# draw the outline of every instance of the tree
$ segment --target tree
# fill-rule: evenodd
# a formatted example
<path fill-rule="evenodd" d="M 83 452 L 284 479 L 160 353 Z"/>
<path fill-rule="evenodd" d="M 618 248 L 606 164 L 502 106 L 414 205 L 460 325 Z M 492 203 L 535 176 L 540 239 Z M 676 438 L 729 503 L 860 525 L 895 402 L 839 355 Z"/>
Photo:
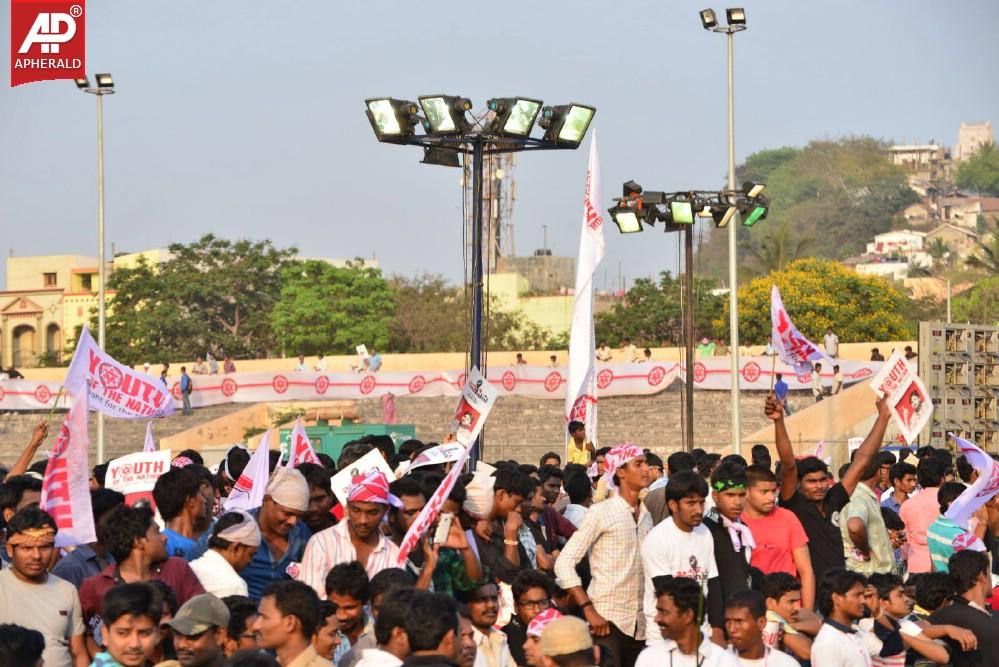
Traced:
<path fill-rule="evenodd" d="M 615 346 L 622 338 L 628 337 L 637 345 L 679 344 L 682 339 L 681 305 L 682 301 L 683 281 L 669 272 L 661 272 L 658 283 L 646 278 L 636 279 L 632 287 L 627 292 L 623 303 L 617 304 L 609 311 L 598 313 L 594 319 L 597 340 L 606 340 Z M 724 297 L 713 294 L 714 282 L 694 277 L 694 320 L 695 338 L 713 335 L 713 320 L 720 316 Z"/>
<path fill-rule="evenodd" d="M 999 276 L 993 275 L 977 282 L 973 288 L 952 298 L 952 316 L 954 321 L 991 325 L 999 324 Z"/>
<path fill-rule="evenodd" d="M 270 318 L 273 330 L 282 350 L 295 355 L 309 355 L 330 353 L 351 354 L 360 343 L 383 351 L 390 340 L 389 329 L 396 306 L 395 294 L 378 269 L 364 267 L 362 262 L 348 262 L 347 267 L 336 267 L 319 259 L 289 263 L 282 271 L 280 295 Z"/>
<path fill-rule="evenodd" d="M 955 179 L 957 187 L 971 190 L 983 196 L 999 196 L 999 150 L 993 142 L 982 145 L 966 160 L 959 165 Z"/>
<path fill-rule="evenodd" d="M 784 147 L 775 149 L 765 149 L 749 155 L 745 162 L 737 167 L 737 182 L 741 184 L 742 182 L 749 181 L 756 183 L 767 183 L 772 173 L 777 169 L 800 154 L 802 149 L 794 147 Z"/>
<path fill-rule="evenodd" d="M 296 252 L 296 248 L 278 249 L 269 241 L 227 240 L 208 234 L 192 244 L 170 244 L 171 259 L 156 266 L 141 260 L 135 267 L 115 269 L 108 281 L 110 295 L 106 331 L 108 352 L 124 363 L 133 364 L 154 360 L 203 357 L 208 350 L 216 355 L 229 354 L 238 357 L 263 357 L 273 353 L 275 343 L 270 324 L 270 314 L 279 294 L 282 268 Z M 91 327 L 97 328 L 97 314 L 92 312 Z"/>
<path fill-rule="evenodd" d="M 768 274 L 775 271 L 780 271 L 789 263 L 804 256 L 815 240 L 810 237 L 800 237 L 795 235 L 788 223 L 784 222 L 774 226 L 770 226 L 757 242 L 748 241 L 744 242 L 744 247 L 749 251 L 752 263 L 752 267 L 746 267 L 751 274 L 755 276 Z"/>
<path fill-rule="evenodd" d="M 907 297 L 884 278 L 859 275 L 837 262 L 815 258 L 793 261 L 785 269 L 754 280 L 739 289 L 738 296 L 741 340 L 747 344 L 764 344 L 769 340 L 771 331 L 770 301 L 772 284 L 778 285 L 789 315 L 803 335 L 815 342 L 830 326 L 843 342 L 878 340 L 906 340 L 915 334 L 915 326 L 906 320 L 904 313 L 910 304 Z M 715 322 L 716 330 L 722 336 L 728 336 L 728 303 L 725 299 L 721 316 Z"/>
<path fill-rule="evenodd" d="M 977 248 L 975 253 L 968 256 L 966 260 L 966 265 L 970 268 L 980 270 L 990 275 L 994 276 L 999 275 L 999 236 L 994 233 L 985 237 L 977 243 Z"/>

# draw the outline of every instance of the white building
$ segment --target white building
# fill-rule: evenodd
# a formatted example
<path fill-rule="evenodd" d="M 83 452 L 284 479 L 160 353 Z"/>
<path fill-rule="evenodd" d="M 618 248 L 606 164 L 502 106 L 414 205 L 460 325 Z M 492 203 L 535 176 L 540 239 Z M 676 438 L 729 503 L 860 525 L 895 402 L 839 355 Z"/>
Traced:
<path fill-rule="evenodd" d="M 968 159 L 981 145 L 995 142 L 995 136 L 991 120 L 980 123 L 960 123 L 957 142 L 953 156 L 955 161 L 962 161 Z"/>
<path fill-rule="evenodd" d="M 897 230 L 876 235 L 873 242 L 867 244 L 866 250 L 868 254 L 883 255 L 907 255 L 923 250 L 926 233 L 909 230 Z"/>
<path fill-rule="evenodd" d="M 866 262 L 856 264 L 855 269 L 859 275 L 873 275 L 886 277 L 893 280 L 903 280 L 908 277 L 910 266 L 909 262 L 901 261 L 885 261 L 881 262 Z"/>

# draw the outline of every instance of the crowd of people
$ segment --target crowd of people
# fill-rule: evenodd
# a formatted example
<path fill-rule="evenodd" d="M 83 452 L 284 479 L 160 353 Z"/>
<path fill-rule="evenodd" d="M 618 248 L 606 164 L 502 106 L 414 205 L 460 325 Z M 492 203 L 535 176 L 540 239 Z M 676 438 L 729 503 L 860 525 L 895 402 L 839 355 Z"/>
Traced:
<path fill-rule="evenodd" d="M 991 614 L 999 513 L 992 497 L 965 527 L 944 515 L 978 472 L 948 450 L 925 447 L 893 453 L 882 448 L 890 413 L 882 400 L 871 432 L 834 478 L 826 462 L 813 456 L 796 457 L 784 423 L 784 405 L 772 395 L 763 407 L 774 426 L 773 448 L 754 446 L 751 457 L 676 450 L 665 459 L 632 443 L 598 448 L 588 441 L 583 423 L 570 422 L 568 456 L 548 452 L 537 464 L 502 460 L 461 475 L 442 503 L 440 517 L 409 552 L 404 538 L 449 473 L 447 465 L 418 465 L 417 456 L 436 444 L 369 436 L 345 445 L 337 458 L 289 467 L 272 451 L 270 478 L 259 508 L 224 509 L 251 455 L 244 447 L 232 447 L 217 466 L 207 468 L 198 452 L 182 451 L 156 483 L 151 499 L 131 503 L 105 485 L 106 463 L 93 468 L 91 495 L 96 542 L 60 549 L 56 521 L 39 507 L 45 461 L 30 462 L 46 435 L 43 424 L 0 484 L 0 521 L 4 543 L 0 573 L 0 665 L 14 667 L 270 666 L 297 667 L 587 667 L 796 667 L 856 667 L 937 664 L 999 666 L 999 620 Z M 377 449 L 393 469 L 409 469 L 395 480 L 376 470 L 357 472 L 340 504 L 330 477 Z"/>

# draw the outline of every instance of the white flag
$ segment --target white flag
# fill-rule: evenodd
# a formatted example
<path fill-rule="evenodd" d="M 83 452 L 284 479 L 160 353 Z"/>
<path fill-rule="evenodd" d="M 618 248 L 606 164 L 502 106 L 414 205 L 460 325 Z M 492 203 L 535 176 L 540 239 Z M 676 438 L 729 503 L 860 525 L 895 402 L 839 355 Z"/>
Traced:
<path fill-rule="evenodd" d="M 143 452 L 155 452 L 156 448 L 152 432 L 152 421 L 147 422 L 147 427 L 144 444 Z"/>
<path fill-rule="evenodd" d="M 952 502 L 945 516 L 958 525 L 967 528 L 969 520 L 976 510 L 999 492 L 999 464 L 986 453 L 979 448 L 975 444 L 951 434 L 952 439 L 966 457 L 968 462 L 979 472 L 979 476 L 971 486 L 967 487 L 961 495 Z"/>
<path fill-rule="evenodd" d="M 224 510 L 242 509 L 247 511 L 261 507 L 266 487 L 269 480 L 269 450 L 268 446 L 269 430 L 265 432 L 255 452 L 239 477 L 223 506 Z"/>
<path fill-rule="evenodd" d="M 76 398 L 60 430 L 46 467 L 43 480 L 40 507 L 53 517 L 58 528 L 55 545 L 61 547 L 80 545 L 96 541 L 89 485 L 88 453 L 88 396 L 84 393 Z"/>
<path fill-rule="evenodd" d="M 812 371 L 812 361 L 819 361 L 826 360 L 832 365 L 832 360 L 817 346 L 802 335 L 793 324 L 783 304 L 781 296 L 777 286 L 773 284 L 771 293 L 772 345 L 783 363 L 793 367 L 798 375 L 804 375 Z"/>
<path fill-rule="evenodd" d="M 303 426 L 301 416 L 298 416 L 289 440 L 289 456 L 287 467 L 296 467 L 302 463 L 307 462 L 322 465 Z"/>
<path fill-rule="evenodd" d="M 596 442 L 597 412 L 595 361 L 595 339 L 593 313 L 594 291 L 593 276 L 605 253 L 604 219 L 601 213 L 603 202 L 602 184 L 597 149 L 597 140 L 595 130 L 591 139 L 585 191 L 569 346 L 568 373 L 564 414 L 566 421 L 582 421 L 586 426 L 587 439 Z M 569 444 L 566 437 L 567 453 Z"/>

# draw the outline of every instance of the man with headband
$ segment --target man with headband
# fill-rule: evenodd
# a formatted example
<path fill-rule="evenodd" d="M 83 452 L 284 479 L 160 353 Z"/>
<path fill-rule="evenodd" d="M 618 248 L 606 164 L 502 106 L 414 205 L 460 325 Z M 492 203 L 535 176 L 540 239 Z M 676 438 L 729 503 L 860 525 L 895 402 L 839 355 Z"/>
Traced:
<path fill-rule="evenodd" d="M 191 568 L 198 577 L 206 591 L 220 598 L 232 595 L 247 596 L 248 590 L 246 582 L 238 573 L 249 565 L 261 543 L 261 535 L 259 527 L 253 517 L 241 510 L 235 510 L 227 513 L 220 517 L 213 526 L 212 535 L 208 543 L 208 549 L 204 555 L 190 563 Z"/>
<path fill-rule="evenodd" d="M 400 508 L 403 504 L 389 491 L 389 481 L 382 471 L 372 470 L 366 473 L 355 476 L 347 493 L 346 520 L 316 534 L 308 542 L 302 564 L 301 580 L 311 586 L 322 599 L 326 598 L 325 582 L 327 573 L 337 564 L 359 561 L 372 579 L 382 569 L 395 567 L 400 548 L 380 532 L 380 526 L 390 506 Z"/>
<path fill-rule="evenodd" d="M 47 567 L 52 558 L 57 527 L 51 516 L 36 507 L 22 509 L 10 519 L 6 527 L 6 547 L 11 566 L 0 571 L 0 624 L 14 624 L 41 632 L 45 639 L 44 664 L 54 667 L 85 667 L 89 662 L 84 640 L 84 626 L 82 610 L 76 589 L 69 583 L 47 572 Z"/>
<path fill-rule="evenodd" d="M 272 582 L 296 578 L 300 571 L 300 563 L 311 532 L 301 519 L 309 508 L 309 491 L 307 481 L 297 469 L 284 467 L 276 469 L 268 482 L 261 507 L 250 512 L 257 520 L 262 540 L 249 565 L 240 572 L 240 576 L 247 582 L 249 598 L 259 601 L 265 587 Z"/>
<path fill-rule="evenodd" d="M 554 567 L 559 586 L 567 591 L 583 612 L 596 641 L 608 647 L 613 657 L 613 667 L 633 664 L 644 645 L 646 631 L 643 610 L 644 576 L 639 546 L 652 527 L 651 517 L 639 498 L 639 492 L 649 484 L 649 471 L 642 448 L 628 443 L 615 446 L 606 454 L 604 479 L 615 494 L 590 508 L 578 529 L 564 547 Z M 585 557 L 589 558 L 592 579 L 588 590 L 584 590 L 575 566 Z"/>

